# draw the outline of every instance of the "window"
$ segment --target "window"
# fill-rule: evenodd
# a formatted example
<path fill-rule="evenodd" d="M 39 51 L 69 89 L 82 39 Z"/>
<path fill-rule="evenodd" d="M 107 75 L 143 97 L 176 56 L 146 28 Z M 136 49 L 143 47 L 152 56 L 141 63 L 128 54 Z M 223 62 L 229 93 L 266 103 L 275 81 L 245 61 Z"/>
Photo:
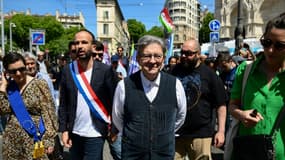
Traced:
<path fill-rule="evenodd" d="M 109 12 L 108 11 L 104 11 L 103 17 L 104 21 L 105 19 L 109 19 Z"/>
<path fill-rule="evenodd" d="M 175 35 L 174 38 L 175 41 L 179 41 L 179 35 Z"/>
<path fill-rule="evenodd" d="M 103 34 L 107 35 L 108 33 L 109 35 L 109 25 L 107 24 L 103 24 Z"/>

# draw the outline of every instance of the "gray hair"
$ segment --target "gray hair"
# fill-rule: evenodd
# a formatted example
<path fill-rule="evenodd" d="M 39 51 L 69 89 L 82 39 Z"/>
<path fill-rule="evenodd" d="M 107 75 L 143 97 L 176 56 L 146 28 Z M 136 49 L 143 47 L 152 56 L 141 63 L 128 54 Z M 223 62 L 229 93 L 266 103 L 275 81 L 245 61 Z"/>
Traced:
<path fill-rule="evenodd" d="M 23 55 L 25 59 L 31 59 L 35 61 L 37 60 L 36 55 L 35 57 L 32 53 L 28 52 L 24 52 Z"/>
<path fill-rule="evenodd" d="M 138 55 L 142 54 L 142 53 L 146 46 L 150 45 L 151 44 L 155 43 L 161 46 L 161 47 L 163 51 L 163 55 L 166 51 L 166 48 L 165 43 L 161 38 L 154 36 L 150 35 L 146 35 L 142 37 L 138 40 L 137 47 Z"/>

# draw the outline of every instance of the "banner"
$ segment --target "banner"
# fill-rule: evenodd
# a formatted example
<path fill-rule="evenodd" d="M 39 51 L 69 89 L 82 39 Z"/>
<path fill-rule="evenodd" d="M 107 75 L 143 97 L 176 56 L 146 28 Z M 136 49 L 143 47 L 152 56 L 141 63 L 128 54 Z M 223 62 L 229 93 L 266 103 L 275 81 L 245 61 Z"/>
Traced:
<path fill-rule="evenodd" d="M 167 8 L 163 8 L 163 9 L 160 14 L 159 19 L 162 24 L 168 33 L 171 33 L 174 27 L 173 23 L 170 16 L 169 15 L 168 9 Z"/>

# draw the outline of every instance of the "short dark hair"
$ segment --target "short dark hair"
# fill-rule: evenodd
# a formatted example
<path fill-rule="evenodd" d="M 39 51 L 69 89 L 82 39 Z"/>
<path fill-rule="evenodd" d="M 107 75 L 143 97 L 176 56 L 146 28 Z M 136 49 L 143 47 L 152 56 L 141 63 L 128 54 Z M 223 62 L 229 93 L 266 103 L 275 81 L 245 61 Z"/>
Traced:
<path fill-rule="evenodd" d="M 276 17 L 269 21 L 268 22 L 266 26 L 265 31 L 263 35 L 263 36 L 265 35 L 273 29 L 271 28 L 284 29 L 285 29 L 285 12 L 282 13 Z"/>
<path fill-rule="evenodd" d="M 99 41 L 95 40 L 94 42 L 93 40 L 93 43 L 96 47 L 95 51 L 96 49 L 96 51 L 100 51 L 104 50 L 104 46 L 103 43 L 102 43 Z"/>
<path fill-rule="evenodd" d="M 69 51 L 71 48 L 71 46 L 75 45 L 75 42 L 73 40 L 69 42 L 68 47 Z"/>
<path fill-rule="evenodd" d="M 118 46 L 117 49 L 117 51 L 120 47 L 121 48 L 123 52 L 124 48 L 122 46 Z"/>
<path fill-rule="evenodd" d="M 6 54 L 3 59 L 3 68 L 4 66 L 5 70 L 8 70 L 8 67 L 9 65 L 14 63 L 20 60 L 21 61 L 23 62 L 26 67 L 26 65 L 25 60 L 23 56 L 20 54 L 15 52 L 11 52 L 11 53 Z"/>

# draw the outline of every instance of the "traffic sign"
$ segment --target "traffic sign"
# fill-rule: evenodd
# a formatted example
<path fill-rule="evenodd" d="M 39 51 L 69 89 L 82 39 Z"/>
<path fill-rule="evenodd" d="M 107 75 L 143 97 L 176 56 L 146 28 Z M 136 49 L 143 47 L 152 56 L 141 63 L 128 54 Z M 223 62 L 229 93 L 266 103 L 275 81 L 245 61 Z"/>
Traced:
<path fill-rule="evenodd" d="M 216 32 L 220 30 L 220 25 L 221 27 L 220 22 L 220 21 L 216 19 L 212 20 L 209 22 L 209 27 L 211 31 Z"/>
<path fill-rule="evenodd" d="M 210 42 L 219 42 L 219 32 L 210 32 Z"/>
<path fill-rule="evenodd" d="M 32 45 L 45 45 L 45 31 L 43 30 L 32 30 L 31 33 L 31 37 L 32 39 L 31 38 Z"/>

